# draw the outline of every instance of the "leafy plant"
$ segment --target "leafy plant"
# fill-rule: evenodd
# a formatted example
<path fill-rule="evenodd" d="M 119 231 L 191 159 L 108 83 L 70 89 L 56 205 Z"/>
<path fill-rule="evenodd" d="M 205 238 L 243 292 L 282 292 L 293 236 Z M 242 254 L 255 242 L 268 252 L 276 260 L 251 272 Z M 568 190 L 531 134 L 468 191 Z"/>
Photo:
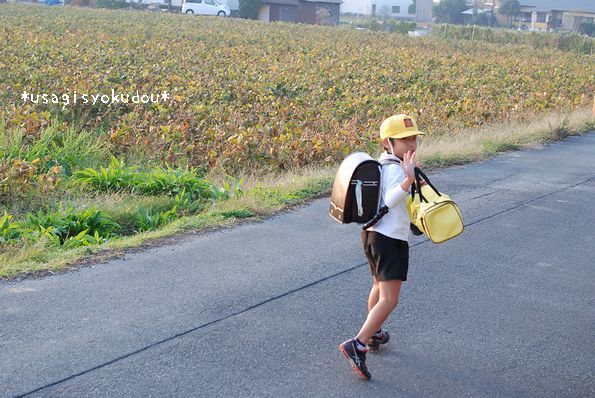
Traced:
<path fill-rule="evenodd" d="M 194 170 L 190 169 L 182 170 L 174 170 L 168 166 L 167 168 L 157 167 L 150 170 L 150 172 L 140 176 L 136 183 L 136 187 L 140 193 L 149 194 L 166 194 L 171 196 L 175 196 L 183 191 L 191 196 L 192 200 L 202 198 L 209 199 L 217 196 L 216 190 L 211 184 L 204 180 L 199 178 Z"/>
<path fill-rule="evenodd" d="M 3 216 L 0 219 L 0 243 L 5 243 L 9 241 L 18 239 L 22 235 L 18 224 L 11 222 L 13 216 L 7 213 L 6 209 Z"/>
<path fill-rule="evenodd" d="M 203 201 L 199 200 L 201 199 L 193 200 L 192 194 L 186 192 L 184 188 L 180 193 L 176 195 L 174 199 L 175 207 L 177 209 L 181 212 L 185 214 L 192 214 L 197 212 L 201 210 L 203 206 Z"/>
<path fill-rule="evenodd" d="M 77 213 L 71 208 L 63 209 L 53 212 L 48 207 L 45 211 L 40 210 L 35 214 L 27 213 L 27 222 L 23 225 L 31 231 L 37 231 L 39 236 L 45 236 L 50 238 L 57 244 L 61 245 L 70 238 L 75 237 L 75 240 L 79 240 L 85 235 L 90 235 L 95 236 L 95 234 L 102 238 L 108 238 L 113 237 L 120 226 L 109 218 L 104 212 L 92 208 Z"/>
<path fill-rule="evenodd" d="M 136 216 L 137 224 L 137 228 L 138 232 L 141 232 L 158 229 L 160 227 L 174 220 L 178 216 L 176 207 L 174 207 L 170 210 L 162 212 L 154 212 L 150 209 L 144 208 L 146 207 L 141 207 L 138 211 Z"/>
<path fill-rule="evenodd" d="M 129 167 L 112 155 L 111 164 L 106 168 L 102 167 L 98 170 L 91 168 L 87 168 L 83 170 L 79 170 L 74 173 L 75 180 L 92 188 L 99 191 L 117 191 L 133 187 L 138 184 L 138 176 L 136 167 Z"/>
<path fill-rule="evenodd" d="M 98 231 L 95 231 L 92 235 L 88 233 L 88 230 L 84 230 L 75 236 L 67 238 L 63 243 L 62 246 L 65 249 L 70 249 L 83 246 L 99 245 L 105 242 L 107 240 L 100 235 Z"/>

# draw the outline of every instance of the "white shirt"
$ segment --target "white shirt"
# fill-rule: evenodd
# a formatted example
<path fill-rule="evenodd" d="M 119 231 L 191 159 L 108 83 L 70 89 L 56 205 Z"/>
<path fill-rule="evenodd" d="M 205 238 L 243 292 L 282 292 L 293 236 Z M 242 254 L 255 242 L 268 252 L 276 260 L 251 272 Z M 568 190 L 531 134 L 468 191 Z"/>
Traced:
<path fill-rule="evenodd" d="M 386 204 L 390 210 L 382 217 L 378 223 L 368 229 L 370 231 L 375 231 L 391 238 L 408 241 L 410 226 L 410 221 L 405 204 L 408 193 L 402 189 L 401 183 L 406 177 L 401 165 L 396 163 L 390 163 L 382 166 L 381 183 L 381 193 L 380 208 Z M 378 161 L 389 159 L 400 161 L 396 156 L 383 152 Z"/>

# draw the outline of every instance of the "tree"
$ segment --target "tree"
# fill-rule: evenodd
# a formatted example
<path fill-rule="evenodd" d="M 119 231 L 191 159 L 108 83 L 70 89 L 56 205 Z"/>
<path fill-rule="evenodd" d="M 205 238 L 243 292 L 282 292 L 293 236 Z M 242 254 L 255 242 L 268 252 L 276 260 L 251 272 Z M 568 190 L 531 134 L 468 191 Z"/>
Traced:
<path fill-rule="evenodd" d="M 465 5 L 465 0 L 442 0 L 439 4 L 433 7 L 433 13 L 436 18 L 437 22 L 444 23 L 463 23 L 463 17 L 462 12 L 469 8 Z"/>
<path fill-rule="evenodd" d="M 261 0 L 239 0 L 239 8 L 238 12 L 240 17 L 248 19 L 258 19 L 258 16 L 261 4 Z"/>
<path fill-rule="evenodd" d="M 502 0 L 501 4 L 498 10 L 500 14 L 508 17 L 508 21 L 509 25 L 512 25 L 512 21 L 514 16 L 518 15 L 520 12 L 520 5 L 519 0 Z"/>

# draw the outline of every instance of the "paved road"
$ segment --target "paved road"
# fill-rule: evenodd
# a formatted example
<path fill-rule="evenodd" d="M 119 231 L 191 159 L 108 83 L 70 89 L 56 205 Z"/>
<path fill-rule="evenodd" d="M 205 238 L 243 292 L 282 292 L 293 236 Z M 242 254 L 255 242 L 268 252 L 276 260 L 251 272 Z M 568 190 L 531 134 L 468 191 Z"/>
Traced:
<path fill-rule="evenodd" d="M 463 235 L 439 246 L 420 238 L 412 239 L 410 275 L 402 291 L 399 307 L 387 322 L 393 338 L 388 347 L 368 360 L 373 379 L 366 383 L 355 376 L 337 349 L 337 343 L 354 335 L 365 316 L 370 277 L 360 246 L 358 226 L 339 226 L 327 216 L 328 199 L 316 200 L 310 205 L 265 221 L 200 236 L 182 238 L 179 242 L 65 274 L 10 283 L 0 283 L 0 396 L 119 397 L 285 396 L 444 397 L 580 397 L 595 396 L 593 377 L 595 321 L 594 300 L 595 260 L 595 132 L 537 149 L 501 155 L 491 160 L 435 173 L 432 180 L 460 203 L 467 227 Z"/>

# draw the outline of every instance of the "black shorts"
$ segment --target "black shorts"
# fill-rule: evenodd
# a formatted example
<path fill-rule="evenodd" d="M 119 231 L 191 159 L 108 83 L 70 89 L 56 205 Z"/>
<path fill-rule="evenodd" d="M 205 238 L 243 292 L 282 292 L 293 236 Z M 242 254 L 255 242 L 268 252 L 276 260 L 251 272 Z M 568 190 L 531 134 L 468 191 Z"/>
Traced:
<path fill-rule="evenodd" d="M 398 280 L 406 281 L 407 279 L 409 252 L 408 242 L 402 240 L 394 239 L 373 231 L 362 231 L 361 238 L 372 275 L 379 281 Z"/>

